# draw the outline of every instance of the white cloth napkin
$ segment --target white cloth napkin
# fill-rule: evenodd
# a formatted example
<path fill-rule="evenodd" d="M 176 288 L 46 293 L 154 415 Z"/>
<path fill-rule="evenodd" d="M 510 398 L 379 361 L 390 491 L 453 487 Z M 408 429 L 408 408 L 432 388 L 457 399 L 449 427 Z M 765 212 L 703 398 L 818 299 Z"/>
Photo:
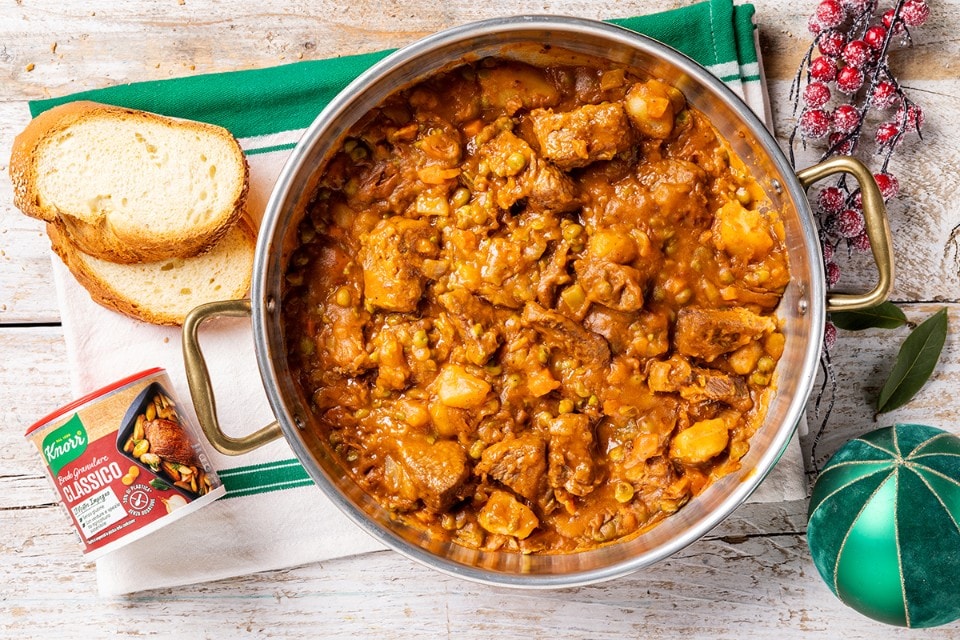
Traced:
<path fill-rule="evenodd" d="M 142 539 L 101 557 L 96 563 L 100 594 L 111 596 L 142 590 L 196 583 L 374 551 L 383 547 L 355 526 L 332 505 L 315 486 L 303 480 L 278 484 L 271 490 L 228 496 Z M 165 367 L 183 406 L 190 407 L 183 364 L 179 329 L 147 325 L 95 305 L 56 256 L 51 257 L 71 373 L 72 391 L 77 397 L 133 373 L 155 366 Z M 257 369 L 249 321 L 223 318 L 206 324 L 201 330 L 201 339 L 213 382 L 221 425 L 231 435 L 247 434 L 273 420 Z M 262 212 L 277 174 L 300 132 L 287 132 L 276 136 L 240 141 L 245 147 L 285 149 L 250 155 L 251 183 L 249 206 L 251 213 Z M 796 436 L 776 467 L 749 500 L 753 502 L 773 502 L 805 498 L 806 483 L 799 445 Z M 295 458 L 287 444 L 282 439 L 241 457 L 223 456 L 210 448 L 210 458 L 218 471 L 272 464 Z M 745 93 L 747 101 L 769 123 L 765 86 Z"/>

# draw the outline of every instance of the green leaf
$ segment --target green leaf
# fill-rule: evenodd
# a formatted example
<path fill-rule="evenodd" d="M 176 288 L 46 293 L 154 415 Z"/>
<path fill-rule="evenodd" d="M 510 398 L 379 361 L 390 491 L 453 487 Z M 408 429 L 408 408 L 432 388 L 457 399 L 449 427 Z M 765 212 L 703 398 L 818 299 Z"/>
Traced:
<path fill-rule="evenodd" d="M 170 486 L 168 484 L 157 478 L 155 478 L 148 483 L 153 487 L 158 490 L 164 491 L 170 489 Z"/>
<path fill-rule="evenodd" d="M 892 371 L 881 391 L 877 403 L 877 413 L 885 413 L 904 405 L 920 390 L 935 368 L 944 344 L 948 326 L 946 308 L 943 308 L 914 329 L 902 344 Z"/>
<path fill-rule="evenodd" d="M 872 328 L 892 329 L 905 325 L 908 321 L 902 310 L 891 302 L 884 302 L 877 306 L 864 310 L 840 312 L 834 312 L 830 314 L 830 319 L 838 328 L 850 331 L 857 331 Z"/>

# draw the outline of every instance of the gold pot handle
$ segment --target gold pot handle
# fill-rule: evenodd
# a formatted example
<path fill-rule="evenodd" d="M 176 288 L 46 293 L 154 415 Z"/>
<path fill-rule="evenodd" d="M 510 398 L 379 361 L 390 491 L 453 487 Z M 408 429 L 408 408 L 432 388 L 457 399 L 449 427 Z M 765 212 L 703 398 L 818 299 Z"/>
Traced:
<path fill-rule="evenodd" d="M 864 293 L 828 293 L 826 303 L 827 312 L 860 310 L 876 306 L 887 299 L 894 281 L 894 272 L 892 240 L 882 196 L 874 178 L 869 169 L 857 159 L 849 156 L 835 156 L 813 166 L 798 171 L 796 175 L 804 189 L 819 180 L 836 173 L 850 173 L 857 181 L 861 191 L 866 233 L 870 241 L 873 256 L 878 270 L 879 278 L 874 290 Z"/>
<path fill-rule="evenodd" d="M 206 363 L 201 351 L 198 338 L 198 327 L 208 319 L 219 316 L 242 317 L 251 315 L 251 302 L 247 299 L 206 303 L 199 306 L 188 313 L 182 328 L 182 346 L 188 385 L 200 426 L 209 440 L 218 451 L 227 455 L 239 455 L 258 448 L 282 435 L 278 422 L 274 422 L 251 434 L 237 438 L 225 434 L 220 427 L 216 413 L 215 399 Z"/>

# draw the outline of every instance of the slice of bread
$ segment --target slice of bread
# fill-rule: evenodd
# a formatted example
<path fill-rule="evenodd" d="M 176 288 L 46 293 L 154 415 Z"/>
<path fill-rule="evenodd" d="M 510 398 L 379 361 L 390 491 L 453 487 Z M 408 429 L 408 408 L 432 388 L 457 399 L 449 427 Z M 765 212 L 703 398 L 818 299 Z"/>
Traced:
<path fill-rule="evenodd" d="M 222 127 L 91 102 L 81 101 L 58 106 L 36 117 L 14 141 L 10 165 L 16 205 L 27 215 L 47 221 L 88 255 L 115 262 L 132 263 L 193 256 L 212 247 L 242 214 L 250 173 L 238 141 Z"/>
<path fill-rule="evenodd" d="M 187 313 L 195 307 L 206 302 L 241 298 L 247 295 L 251 280 L 256 235 L 245 217 L 229 229 L 223 239 L 205 253 L 191 258 L 169 258 L 155 262 L 134 264 L 120 264 L 100 259 L 84 253 L 52 224 L 46 226 L 53 248 L 77 280 L 90 294 L 93 300 L 106 307 L 148 323 L 168 325 L 181 325 Z"/>

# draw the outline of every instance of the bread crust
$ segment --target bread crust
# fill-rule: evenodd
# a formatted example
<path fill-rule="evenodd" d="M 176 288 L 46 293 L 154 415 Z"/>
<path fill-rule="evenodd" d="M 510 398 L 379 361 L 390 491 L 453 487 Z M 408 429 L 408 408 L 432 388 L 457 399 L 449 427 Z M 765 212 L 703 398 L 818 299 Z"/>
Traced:
<path fill-rule="evenodd" d="M 186 258 L 205 252 L 221 240 L 228 230 L 242 216 L 249 188 L 249 166 L 238 142 L 226 129 L 211 124 L 177 119 L 147 112 L 88 101 L 78 101 L 55 107 L 35 117 L 14 140 L 9 169 L 14 191 L 14 204 L 26 215 L 43 220 L 53 225 L 61 236 L 67 236 L 73 244 L 91 256 L 117 263 L 131 263 L 150 262 L 173 257 Z M 121 237 L 111 226 L 107 215 L 92 223 L 65 211 L 49 210 L 41 206 L 37 185 L 37 150 L 44 140 L 61 132 L 86 118 L 103 115 L 120 119 L 135 118 L 156 122 L 168 126 L 202 131 L 229 140 L 235 149 L 243 174 L 230 211 L 214 224 L 197 228 L 185 227 L 184 232 L 174 240 L 169 237 L 157 237 L 146 233 L 131 237 Z"/>
<path fill-rule="evenodd" d="M 110 283 L 99 276 L 87 263 L 80 248 L 58 230 L 57 226 L 47 223 L 47 230 L 52 250 L 58 255 L 81 286 L 85 288 L 94 301 L 104 307 L 140 321 L 152 324 L 172 326 L 181 326 L 186 315 L 170 313 L 149 307 L 149 300 L 132 298 L 116 290 Z M 237 222 L 238 229 L 243 233 L 250 245 L 250 252 L 253 253 L 256 240 L 256 232 L 248 217 L 244 214 Z M 225 291 L 222 299 L 238 299 L 248 294 L 253 272 L 248 270 L 244 274 L 243 285 L 232 291 Z"/>

